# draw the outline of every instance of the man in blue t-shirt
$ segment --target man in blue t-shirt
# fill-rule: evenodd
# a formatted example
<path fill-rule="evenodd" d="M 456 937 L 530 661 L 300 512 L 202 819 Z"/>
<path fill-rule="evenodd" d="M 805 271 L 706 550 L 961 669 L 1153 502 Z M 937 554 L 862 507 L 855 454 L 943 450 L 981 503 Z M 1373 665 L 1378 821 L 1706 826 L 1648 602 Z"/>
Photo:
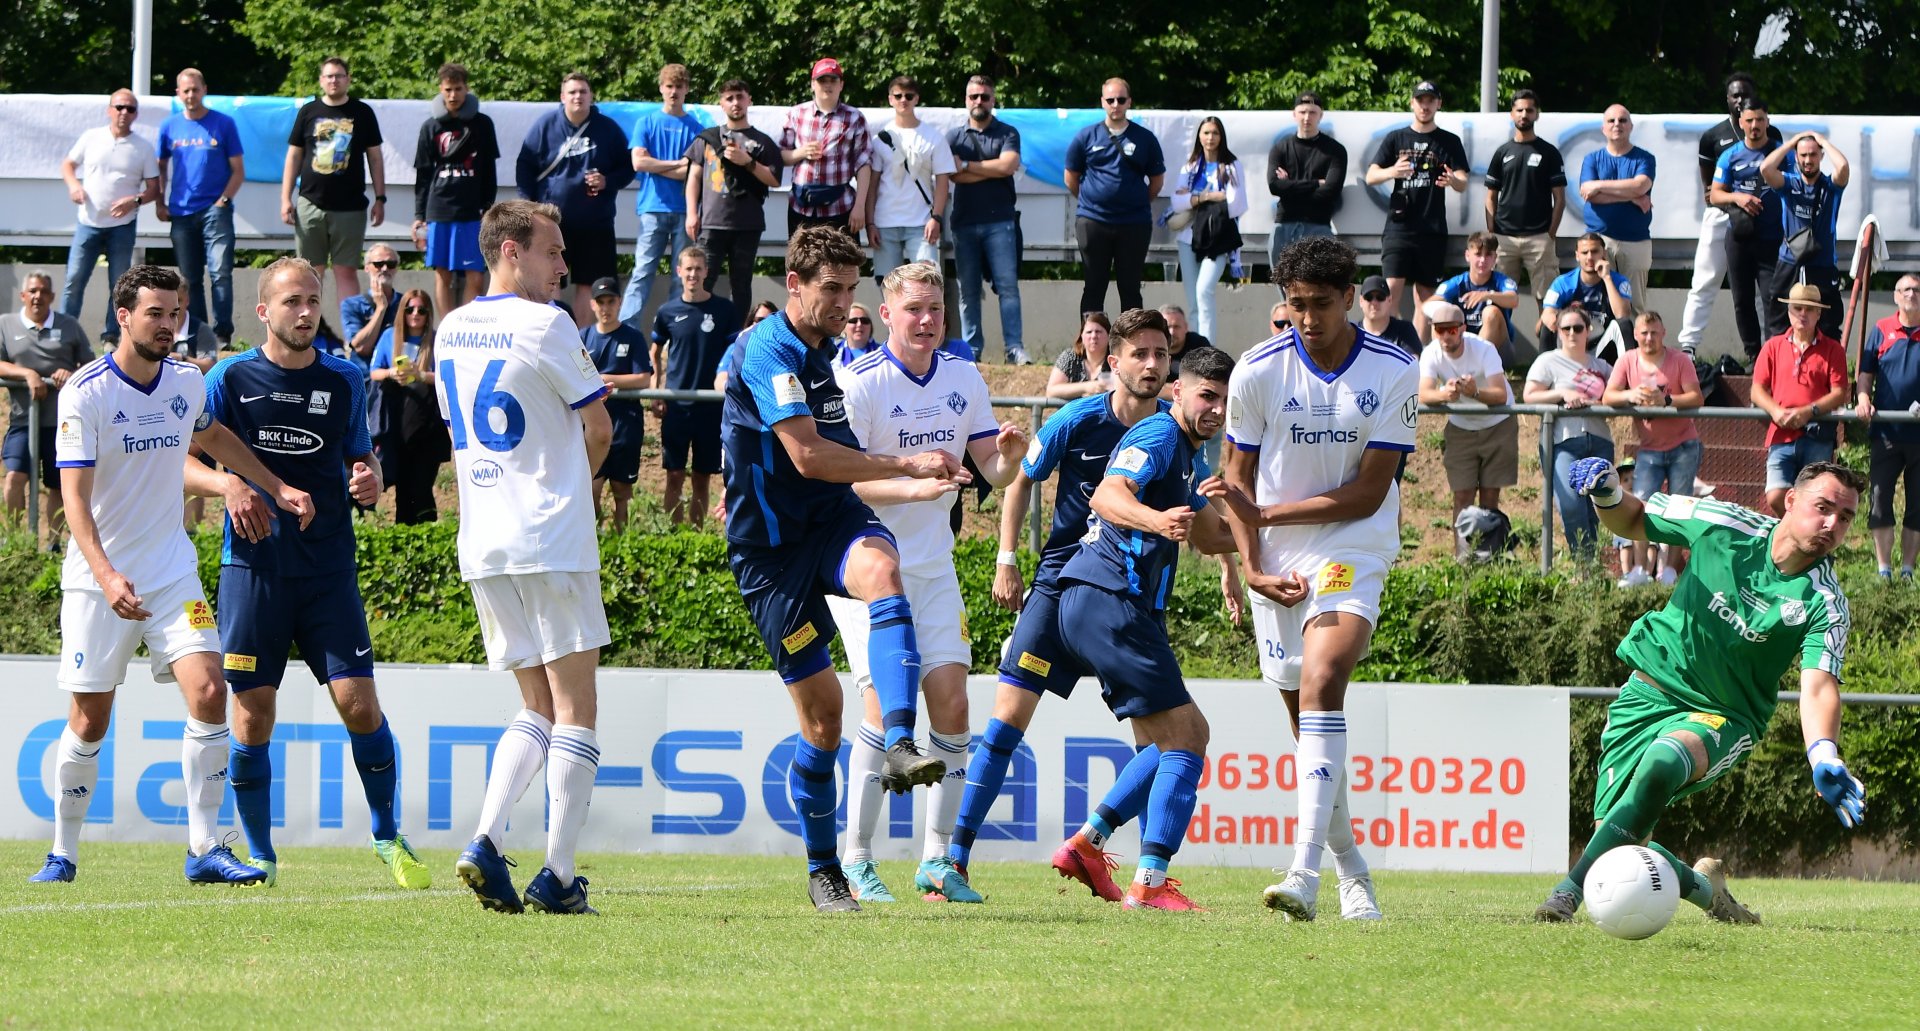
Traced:
<path fill-rule="evenodd" d="M 327 685 L 343 723 L 371 812 L 373 847 L 401 888 L 426 889 L 431 877 L 398 829 L 394 808 L 397 774 L 394 739 L 375 693 L 371 641 L 357 584 L 352 504 L 371 505 L 383 488 L 367 430 L 361 373 L 351 362 L 314 351 L 313 340 L 320 318 L 320 276 L 311 264 L 296 258 L 282 258 L 261 273 L 259 312 L 268 334 L 261 347 L 218 362 L 206 377 L 207 411 L 248 445 L 276 476 L 310 494 L 315 511 L 307 527 L 279 517 L 266 537 L 254 541 L 236 530 L 229 505 L 216 611 L 226 674 L 235 701 L 229 779 L 251 854 L 248 864 L 266 872 L 269 887 L 277 881 L 277 859 L 271 839 L 273 784 L 271 745 L 277 694 L 293 646 L 317 680 Z"/>
<path fill-rule="evenodd" d="M 596 321 L 581 330 L 582 342 L 607 387 L 613 390 L 645 389 L 652 385 L 653 367 L 643 333 L 618 318 L 623 295 L 618 279 L 608 276 L 592 284 L 592 302 Z M 601 491 L 610 484 L 612 499 L 611 527 L 617 532 L 627 525 L 633 486 L 637 482 L 644 435 L 644 413 L 639 401 L 610 399 L 605 403 L 612 422 L 612 437 L 607 455 L 592 481 L 597 522 L 601 512 Z"/>
<path fill-rule="evenodd" d="M 621 320 L 639 329 L 644 310 L 651 301 L 651 290 L 661 259 L 672 266 L 689 242 L 686 226 L 686 183 L 689 168 L 688 147 L 707 124 L 685 108 L 690 78 L 686 66 L 675 63 L 662 66 L 658 79 L 662 106 L 637 117 L 630 137 L 632 165 L 637 174 L 636 212 L 640 223 L 636 246 L 636 261 L 620 311 Z"/>
<path fill-rule="evenodd" d="M 651 366 L 663 372 L 665 389 L 690 391 L 710 389 L 740 318 L 732 300 L 711 294 L 705 287 L 709 259 L 704 249 L 692 244 L 681 251 L 675 271 L 682 285 L 679 296 L 662 305 L 653 322 Z M 717 402 L 655 401 L 655 415 L 660 419 L 663 468 L 666 472 L 664 503 L 675 523 L 691 520 L 696 527 L 703 522 L 709 505 L 709 476 L 721 471 L 721 404 Z M 693 476 L 690 516 L 680 503 L 687 479 L 690 451 Z"/>
<path fill-rule="evenodd" d="M 1741 138 L 1718 154 L 1706 199 L 1720 211 L 1725 222 L 1723 254 L 1734 302 L 1735 320 L 1748 365 L 1752 365 L 1763 343 L 1760 301 L 1771 286 L 1782 233 L 1780 193 L 1768 186 L 1759 169 L 1778 141 L 1778 131 L 1771 128 L 1767 106 L 1757 98 L 1744 97 L 1737 119 Z"/>
<path fill-rule="evenodd" d="M 1592 321 L 1591 346 L 1598 347 L 1602 336 L 1614 323 L 1631 318 L 1633 294 L 1631 285 L 1624 276 L 1610 267 L 1604 240 L 1598 233 L 1589 232 L 1580 236 L 1575 249 L 1576 267 L 1553 280 L 1542 303 L 1540 326 L 1544 351 L 1553 345 L 1544 342 L 1557 340 L 1559 312 L 1578 302 Z M 1616 341 L 1622 334 L 1614 333 Z"/>
<path fill-rule="evenodd" d="M 1495 268 L 1500 254 L 1500 239 L 1494 232 L 1478 231 L 1469 236 L 1464 254 L 1468 270 L 1443 282 L 1435 293 L 1437 297 L 1460 306 L 1464 312 L 1466 332 L 1478 336 L 1494 345 L 1506 365 L 1514 364 L 1510 343 L 1512 338 L 1512 312 L 1518 302 L 1517 281 Z"/>
<path fill-rule="evenodd" d="M 1578 191 L 1586 207 L 1585 225 L 1588 232 L 1600 234 L 1606 245 L 1609 262 L 1630 283 L 1633 311 L 1642 311 L 1645 284 L 1651 261 L 1651 192 L 1657 171 L 1654 155 L 1632 144 L 1633 117 L 1623 105 L 1614 104 L 1603 112 L 1602 131 L 1606 146 L 1587 155 L 1582 164 Z"/>
<path fill-rule="evenodd" d="M 728 378 L 724 408 L 725 481 L 729 562 L 749 613 L 798 709 L 800 728 L 788 765 L 788 787 L 808 861 L 810 897 L 820 912 L 859 910 L 838 856 L 836 771 L 845 700 L 828 648 L 836 629 L 824 597 L 828 592 L 866 601 L 870 610 L 869 669 L 882 710 L 887 752 L 882 782 L 897 793 L 938 782 L 945 774 L 945 762 L 924 755 L 914 742 L 920 661 L 894 543 L 884 524 L 853 491 L 851 483 L 905 476 L 964 484 L 969 478 L 956 457 L 940 449 L 905 457 L 865 454 L 850 427 L 829 344 L 843 325 L 866 256 L 850 235 L 831 225 L 799 227 L 789 240 L 786 263 L 787 304 L 785 309 L 745 333 L 741 372 Z"/>
<path fill-rule="evenodd" d="M 1114 77 L 1102 84 L 1103 121 L 1077 132 L 1065 152 L 1065 186 L 1076 198 L 1076 238 L 1083 258 L 1085 279 L 1079 308 L 1080 312 L 1105 311 L 1108 282 L 1117 282 L 1121 312 L 1143 307 L 1141 282 L 1152 231 L 1151 203 L 1160 194 L 1165 172 L 1163 153 L 1155 134 L 1127 117 L 1133 99 L 1128 82 Z"/>
<path fill-rule="evenodd" d="M 1787 290 L 1801 280 L 1817 286 L 1827 307 L 1821 312 L 1820 332 L 1838 339 L 1842 314 L 1837 261 L 1837 215 L 1843 193 L 1850 180 L 1850 165 L 1845 155 L 1820 133 L 1806 131 L 1795 134 L 1766 158 L 1760 171 L 1767 184 L 1781 194 L 1782 240 L 1769 296 L 1768 336 L 1787 331 Z M 1821 171 L 1823 158 L 1830 153 L 1835 167 L 1831 176 Z"/>
<path fill-rule="evenodd" d="M 176 95 L 182 108 L 161 126 L 157 147 L 161 186 L 155 215 L 168 226 L 193 322 L 211 325 L 222 346 L 230 341 L 234 332 L 232 271 L 235 234 L 232 201 L 244 182 L 243 146 L 236 123 L 228 116 L 204 106 L 207 85 L 200 70 L 187 67 L 176 76 Z M 211 278 L 211 314 L 202 287 L 202 280 Z"/>

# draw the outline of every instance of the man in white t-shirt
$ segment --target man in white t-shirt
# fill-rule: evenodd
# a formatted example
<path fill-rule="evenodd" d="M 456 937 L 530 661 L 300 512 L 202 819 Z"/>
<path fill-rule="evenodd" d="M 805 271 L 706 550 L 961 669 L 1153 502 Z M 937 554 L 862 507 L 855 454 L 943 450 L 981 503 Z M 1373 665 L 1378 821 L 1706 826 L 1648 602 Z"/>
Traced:
<path fill-rule="evenodd" d="M 1432 327 L 1433 339 L 1421 353 L 1419 398 L 1422 403 L 1472 406 L 1512 404 L 1512 391 L 1496 346 L 1479 336 L 1464 332 L 1465 313 L 1457 304 L 1437 298 L 1428 302 L 1423 311 Z M 1467 414 L 1450 412 L 1444 432 L 1443 463 L 1453 497 L 1453 516 L 1471 504 L 1497 512 L 1502 488 L 1517 484 L 1517 422 L 1508 414 Z"/>
<path fill-rule="evenodd" d="M 1297 852 L 1284 880 L 1266 890 L 1265 903 L 1296 920 L 1314 919 L 1323 852 L 1331 848 L 1338 872 L 1342 916 L 1348 919 L 1380 919 L 1368 870 L 1355 845 L 1344 802 L 1345 692 L 1353 670 L 1367 650 L 1388 568 L 1399 551 L 1399 494 L 1393 478 L 1401 456 L 1415 449 L 1419 371 L 1406 351 L 1348 321 L 1358 264 L 1353 248 L 1332 237 L 1311 237 L 1282 251 L 1273 279 L 1284 291 L 1292 327 L 1247 350 L 1229 384 L 1227 495 L 1253 604 L 1263 678 L 1279 687 L 1296 725 L 1299 790 Z"/>
<path fill-rule="evenodd" d="M 611 446 L 612 424 L 604 402 L 608 389 L 568 315 L 551 303 L 567 270 L 558 210 L 551 205 L 515 199 L 493 205 L 482 217 L 478 242 L 491 275 L 488 293 L 448 315 L 435 335 L 437 396 L 451 436 L 461 517 L 457 543 L 460 570 L 473 593 L 490 669 L 513 671 L 525 703 L 500 740 L 491 769 L 477 833 L 457 861 L 456 872 L 488 909 L 518 914 L 525 906 L 547 913 L 594 914 L 573 860 L 598 767 L 595 673 L 599 650 L 611 640 L 601 597 L 591 478 Z M 509 813 L 545 762 L 549 800 L 546 864 L 518 897 L 500 849 Z"/>
<path fill-rule="evenodd" d="M 83 131 L 62 162 L 61 171 L 70 198 L 77 207 L 77 225 L 70 251 L 60 309 L 66 316 L 79 317 L 87 285 L 102 255 L 107 259 L 110 289 L 131 266 L 139 207 L 160 198 L 158 154 L 151 142 L 131 132 L 139 110 L 138 97 L 129 89 L 113 92 L 107 110 L 107 124 Z M 119 329 L 113 308 L 109 303 L 102 340 L 110 346 L 119 339 Z"/>
<path fill-rule="evenodd" d="M 938 350 L 945 339 L 944 282 L 935 264 L 916 262 L 897 266 L 885 277 L 880 315 L 890 329 L 889 343 L 836 370 L 849 425 L 868 454 L 910 456 L 932 448 L 972 456 L 985 479 L 996 488 L 1013 481 L 1028 445 L 1027 432 L 1016 423 L 995 421 L 986 384 L 976 365 Z M 965 787 L 970 734 L 965 679 L 973 654 L 955 566 L 952 512 L 960 486 L 952 481 L 902 478 L 855 483 L 854 489 L 895 537 L 921 661 L 921 685 L 930 727 L 927 754 L 945 761 L 946 775 L 930 787 L 924 850 L 915 885 L 932 900 L 984 902 L 947 854 Z M 841 632 L 864 705 L 864 719 L 851 750 L 845 872 L 859 902 L 895 901 L 875 868 L 871 845 L 881 810 L 885 739 L 880 702 L 867 671 L 868 604 L 829 594 L 826 601 Z"/>
<path fill-rule="evenodd" d="M 874 135 L 870 162 L 876 173 L 875 188 L 867 194 L 867 232 L 874 251 L 874 277 L 882 281 L 895 267 L 908 262 L 937 262 L 951 177 L 956 168 L 952 152 L 943 135 L 922 124 L 916 115 L 921 89 L 913 78 L 901 75 L 890 82 L 887 95 L 895 116 Z"/>
<path fill-rule="evenodd" d="M 34 882 L 73 881 L 79 833 L 95 789 L 113 702 L 136 648 L 146 644 L 156 681 L 177 681 L 187 706 L 181 754 L 189 841 L 184 873 L 190 883 L 256 884 L 267 874 L 240 862 L 215 834 L 226 787 L 230 738 L 220 640 L 198 576 L 196 552 L 182 529 L 183 491 L 226 494 L 237 526 L 257 537 L 266 532 L 268 515 L 255 489 L 204 467 L 187 458 L 191 441 L 265 492 L 305 527 L 314 515 L 310 497 L 270 474 L 249 448 L 208 413 L 202 375 L 197 367 L 170 357 L 180 310 L 179 277 L 170 269 L 143 264 L 130 269 L 115 283 L 112 302 L 122 341 L 111 353 L 78 368 L 59 393 L 55 448 L 71 535 L 62 572 L 60 687 L 71 693 L 68 721 L 55 750 L 56 817 L 53 846 Z"/>

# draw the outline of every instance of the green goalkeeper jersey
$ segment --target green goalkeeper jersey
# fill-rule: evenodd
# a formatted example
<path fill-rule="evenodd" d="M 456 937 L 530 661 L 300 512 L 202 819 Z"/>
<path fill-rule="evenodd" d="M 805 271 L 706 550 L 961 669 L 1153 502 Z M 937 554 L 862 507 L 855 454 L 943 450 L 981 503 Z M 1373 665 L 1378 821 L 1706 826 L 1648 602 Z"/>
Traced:
<path fill-rule="evenodd" d="M 1850 613 L 1829 559 L 1823 559 L 1802 573 L 1785 575 L 1771 557 L 1771 532 L 1778 521 L 1733 504 L 1657 493 L 1645 502 L 1645 525 L 1649 541 L 1692 548 L 1689 564 L 1666 605 L 1639 618 L 1615 652 L 1620 659 L 1652 678 L 1681 707 L 1740 718 L 1755 728 L 1766 728 L 1776 706 L 1779 681 L 1797 657 L 1802 669 L 1820 669 L 1840 678 L 1847 640 Z"/>

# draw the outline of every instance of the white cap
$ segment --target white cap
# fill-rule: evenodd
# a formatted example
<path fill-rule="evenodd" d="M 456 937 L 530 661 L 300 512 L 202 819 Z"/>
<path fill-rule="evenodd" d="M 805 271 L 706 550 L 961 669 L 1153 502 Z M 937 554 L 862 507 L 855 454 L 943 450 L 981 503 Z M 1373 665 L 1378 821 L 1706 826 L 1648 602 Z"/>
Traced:
<path fill-rule="evenodd" d="M 1422 309 L 1424 315 L 1431 324 L 1463 324 L 1466 320 L 1463 310 L 1457 305 L 1441 298 L 1433 298 L 1426 302 Z"/>

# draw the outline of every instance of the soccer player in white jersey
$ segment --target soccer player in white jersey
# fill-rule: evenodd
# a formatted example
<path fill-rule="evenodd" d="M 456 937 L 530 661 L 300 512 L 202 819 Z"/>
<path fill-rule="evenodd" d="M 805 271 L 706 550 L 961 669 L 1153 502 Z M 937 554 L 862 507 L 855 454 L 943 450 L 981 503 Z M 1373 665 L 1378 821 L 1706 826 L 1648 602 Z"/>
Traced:
<path fill-rule="evenodd" d="M 885 277 L 880 315 L 890 331 L 887 343 L 837 370 L 850 427 L 867 454 L 909 456 L 934 447 L 959 458 L 965 450 L 991 485 L 1002 488 L 1015 477 L 1028 443 L 1027 432 L 1016 423 L 995 421 L 986 383 L 974 363 L 938 351 L 945 338 L 943 278 L 934 264 L 918 262 L 898 266 Z M 960 485 L 952 480 L 900 478 L 855 483 L 854 489 L 895 536 L 921 660 L 921 683 L 930 727 L 927 754 L 946 762 L 946 774 L 929 789 L 924 852 L 914 883 L 929 901 L 984 902 L 947 855 L 965 786 L 970 733 L 965 679 L 972 657 L 965 610 L 953 561 L 953 511 Z M 864 719 L 851 750 L 846 871 L 856 897 L 863 902 L 896 901 L 876 870 L 871 847 L 881 809 L 885 740 L 880 702 L 867 673 L 867 603 L 831 595 L 826 600 L 841 631 L 864 705 Z"/>
<path fill-rule="evenodd" d="M 227 725 L 227 690 L 220 668 L 221 646 L 198 574 L 196 553 L 181 527 L 189 443 L 195 443 L 269 495 L 305 528 L 312 515 L 311 498 L 274 477 L 243 443 L 208 413 L 201 370 L 171 357 L 179 313 L 179 277 L 171 269 L 139 264 L 120 276 L 112 292 L 121 341 L 112 352 L 78 369 L 59 393 L 56 449 L 71 536 L 62 574 L 60 687 L 70 692 L 70 711 L 53 760 L 58 797 L 52 849 L 34 882 L 65 882 L 75 878 L 78 837 L 98 779 L 99 758 L 117 688 L 138 645 L 146 643 L 156 680 L 178 682 L 188 708 L 181 753 L 189 836 L 184 874 L 190 883 L 252 884 L 267 874 L 240 862 L 214 830 L 226 789 L 230 737 Z M 247 512 L 253 534 L 266 528 L 260 512 Z"/>
<path fill-rule="evenodd" d="M 488 294 L 450 313 L 436 333 L 438 399 L 451 436 L 462 517 L 456 542 L 461 573 L 473 593 L 490 669 L 513 671 L 525 703 L 496 748 L 476 836 L 457 861 L 456 872 L 489 910 L 514 913 L 524 910 L 500 850 L 509 813 L 545 762 L 549 805 L 546 865 L 526 886 L 523 906 L 547 913 L 594 914 L 574 858 L 598 766 L 595 673 L 600 648 L 611 642 L 600 587 L 591 478 L 611 446 L 612 426 L 604 401 L 608 392 L 571 319 L 551 302 L 566 271 L 559 211 L 551 205 L 517 200 L 496 204 L 482 216 L 479 243 L 491 277 Z"/>
<path fill-rule="evenodd" d="M 1356 848 L 1344 799 L 1346 740 L 1344 698 L 1353 670 L 1367 652 L 1387 572 L 1399 549 L 1397 488 L 1393 476 L 1400 457 L 1414 449 L 1419 376 L 1415 360 L 1402 349 L 1348 321 L 1357 269 L 1354 250 L 1333 238 L 1313 238 L 1288 247 L 1278 259 L 1273 280 L 1284 290 L 1292 327 L 1247 350 L 1232 378 L 1229 395 L 1228 501 L 1253 600 L 1263 679 L 1280 686 L 1295 727 L 1299 781 L 1297 849 L 1284 880 L 1266 890 L 1265 903 L 1297 920 L 1314 919 L 1322 858 L 1330 845 L 1339 877 L 1343 918 L 1380 919 L 1368 868 Z"/>

